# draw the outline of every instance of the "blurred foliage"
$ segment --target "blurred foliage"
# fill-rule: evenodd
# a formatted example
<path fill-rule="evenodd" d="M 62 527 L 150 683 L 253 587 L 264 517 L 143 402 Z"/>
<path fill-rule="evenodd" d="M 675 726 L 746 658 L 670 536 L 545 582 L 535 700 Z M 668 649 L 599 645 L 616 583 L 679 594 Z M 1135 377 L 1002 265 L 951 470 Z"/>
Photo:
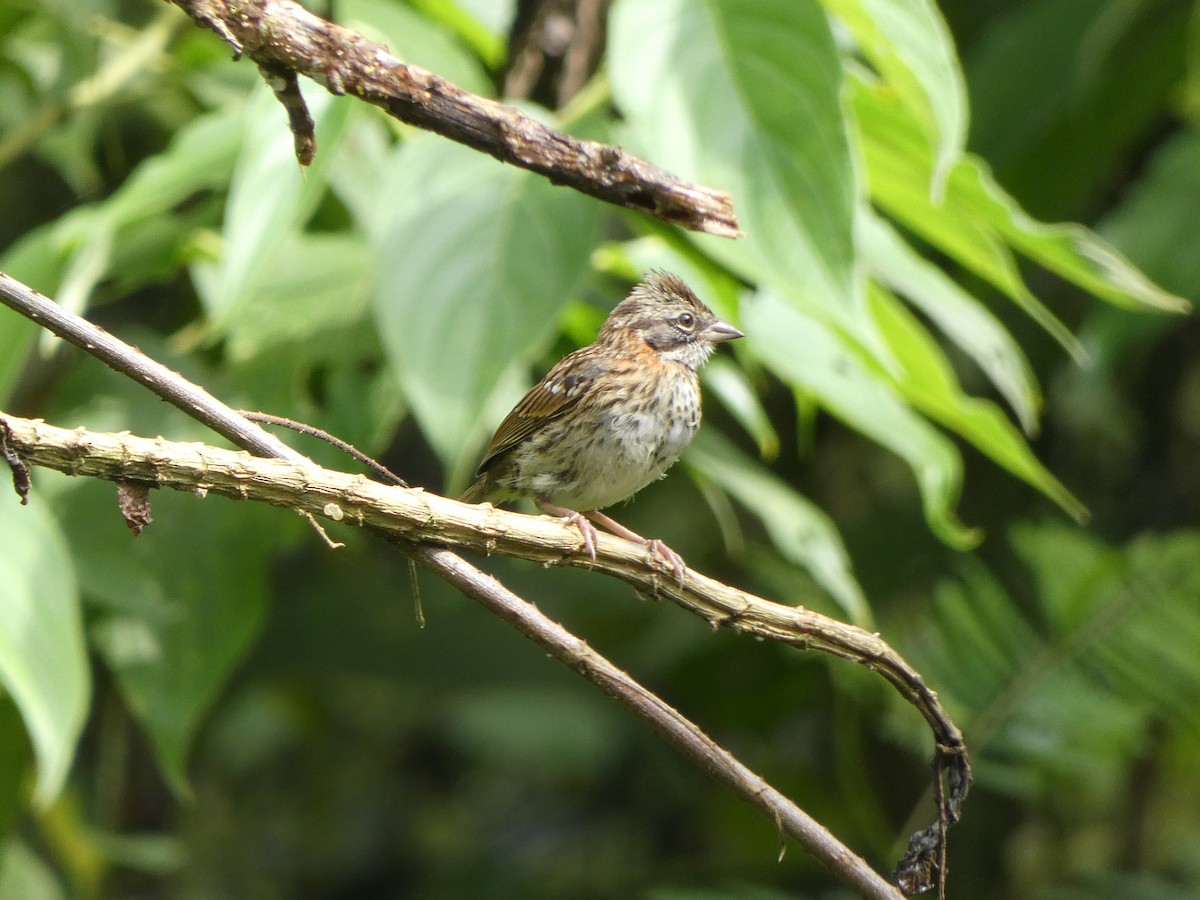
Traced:
<path fill-rule="evenodd" d="M 590 336 L 633 279 L 652 266 L 676 271 L 749 336 L 705 370 L 706 428 L 676 473 L 618 512 L 629 527 L 661 537 L 712 576 L 876 628 L 916 663 L 965 729 L 979 780 L 951 843 L 952 895 L 988 898 L 1200 897 L 1200 627 L 1196 562 L 1200 557 L 1200 336 L 1183 300 L 1200 294 L 1200 5 L 1176 0 L 832 0 L 615 0 L 601 69 L 561 111 L 519 97 L 526 111 L 572 133 L 620 144 L 688 178 L 732 191 L 746 237 L 736 242 L 689 234 L 584 197 L 304 84 L 319 133 L 316 165 L 299 173 L 283 113 L 253 68 L 171 6 L 149 0 L 9 1 L 0 10 L 0 268 L 109 328 L 233 404 L 310 421 L 380 456 L 414 483 L 451 494 L 463 486 L 491 429 L 537 373 Z M 427 627 L 416 626 L 409 571 L 384 548 L 352 532 L 335 554 L 280 511 L 180 495 L 154 497 L 155 524 L 134 542 L 118 518 L 109 486 L 37 472 L 32 508 L 0 500 L 0 897 L 841 897 L 847 894 L 795 847 L 778 863 L 774 827 L 681 761 L 596 692 L 435 580 L 418 578 Z M 585 572 L 548 570 L 497 559 L 487 567 L 684 711 L 883 870 L 891 867 L 904 834 L 928 818 L 927 737 L 918 718 L 869 672 L 717 632 Z M 0 310 L 0 407 L 65 425 L 212 441 L 196 423 Z M 510 24 L 537 4 L 442 0 L 342 0 L 320 9 L 468 89 L 493 97 L 506 72 Z M 347 466 L 329 447 L 304 445 L 324 465 Z"/>

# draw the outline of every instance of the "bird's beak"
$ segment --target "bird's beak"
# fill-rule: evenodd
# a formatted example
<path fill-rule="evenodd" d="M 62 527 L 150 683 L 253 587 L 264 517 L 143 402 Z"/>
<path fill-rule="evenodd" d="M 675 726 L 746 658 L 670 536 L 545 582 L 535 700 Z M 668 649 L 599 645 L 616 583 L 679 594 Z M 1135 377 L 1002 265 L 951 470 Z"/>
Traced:
<path fill-rule="evenodd" d="M 704 330 L 704 336 L 710 343 L 719 343 L 733 340 L 744 337 L 743 333 L 734 327 L 720 320 L 718 320 Z"/>

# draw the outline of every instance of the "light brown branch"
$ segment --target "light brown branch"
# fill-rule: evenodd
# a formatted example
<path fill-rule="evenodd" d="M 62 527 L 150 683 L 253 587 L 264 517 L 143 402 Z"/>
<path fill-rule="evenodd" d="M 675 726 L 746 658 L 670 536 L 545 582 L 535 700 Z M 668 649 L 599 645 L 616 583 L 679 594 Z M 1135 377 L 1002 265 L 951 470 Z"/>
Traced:
<path fill-rule="evenodd" d="M 746 634 L 827 653 L 861 664 L 883 676 L 924 715 L 941 746 L 962 749 L 962 736 L 917 672 L 878 635 L 801 607 L 775 603 L 724 584 L 688 568 L 680 581 L 642 546 L 599 531 L 594 563 L 584 548 L 579 530 L 554 517 L 525 515 L 484 504 L 466 504 L 417 488 L 392 487 L 355 475 L 321 469 L 310 462 L 262 458 L 201 444 L 187 444 L 127 435 L 64 430 L 44 423 L 8 416 L 14 449 L 28 462 L 68 473 L 267 502 L 335 521 L 369 528 L 392 538 L 518 558 L 546 564 L 562 564 L 595 570 L 617 577 L 645 593 L 670 600 L 717 627 L 726 626 Z"/>
<path fill-rule="evenodd" d="M 919 890 L 930 887 L 931 859 L 944 848 L 945 826 L 957 821 L 971 780 L 963 737 L 915 670 L 877 636 L 808 610 L 771 603 L 687 570 L 681 582 L 656 569 L 642 548 L 608 535 L 598 535 L 595 563 L 584 553 L 579 532 L 555 519 L 524 516 L 483 505 L 467 505 L 416 489 L 383 486 L 362 477 L 326 471 L 194 385 L 135 349 L 0 272 L 0 301 L 102 360 L 263 459 L 201 445 L 58 429 L 37 421 L 0 417 L 0 446 L 20 491 L 26 462 L 55 467 L 65 472 L 263 500 L 318 516 L 365 526 L 393 540 L 408 555 L 455 584 L 487 585 L 490 578 L 448 551 L 419 542 L 427 541 L 553 563 L 560 562 L 600 569 L 654 594 L 664 595 L 711 622 L 804 648 L 817 649 L 861 663 L 885 676 L 925 716 L 936 736 L 935 778 L 946 776 L 949 790 L 936 823 L 913 836 L 895 877 Z M 800 827 L 809 817 L 770 806 L 773 819 L 848 884 L 873 886 L 863 897 L 900 896 L 860 859 L 830 837 Z M 545 628 L 549 622 L 529 604 L 520 629 L 569 664 L 574 664 Z M 632 702 L 630 706 L 658 730 L 666 724 Z M 753 793 L 761 802 L 775 801 L 756 787 Z M 723 778 L 724 768 L 706 761 L 706 766 Z"/>
<path fill-rule="evenodd" d="M 381 108 L 402 121 L 439 134 L 607 202 L 635 209 L 688 229 L 729 237 L 742 235 L 729 193 L 687 182 L 614 146 L 577 138 L 547 127 L 516 109 L 470 93 L 421 67 L 402 63 L 385 48 L 352 31 L 315 16 L 291 0 L 171 0 L 197 22 L 213 30 L 239 54 L 248 56 L 266 72 L 284 78 L 298 74 L 311 78 L 335 94 L 350 94 Z"/>
<path fill-rule="evenodd" d="M 118 482 L 270 503 L 334 522 L 366 527 L 391 539 L 407 554 L 431 568 L 626 705 L 683 752 L 731 786 L 864 896 L 894 899 L 903 896 L 835 838 L 827 830 L 708 737 L 699 728 L 584 643 L 496 581 L 447 550 L 424 544 L 435 543 L 484 551 L 496 550 L 534 560 L 579 562 L 578 533 L 556 519 L 521 515 L 485 506 L 470 506 L 416 489 L 380 485 L 365 478 L 327 470 L 312 464 L 265 458 L 201 444 L 57 428 L 42 422 L 0 414 L 8 451 L 27 464 Z M 603 533 L 597 547 L 597 568 L 627 576 L 645 568 L 641 550 Z"/>

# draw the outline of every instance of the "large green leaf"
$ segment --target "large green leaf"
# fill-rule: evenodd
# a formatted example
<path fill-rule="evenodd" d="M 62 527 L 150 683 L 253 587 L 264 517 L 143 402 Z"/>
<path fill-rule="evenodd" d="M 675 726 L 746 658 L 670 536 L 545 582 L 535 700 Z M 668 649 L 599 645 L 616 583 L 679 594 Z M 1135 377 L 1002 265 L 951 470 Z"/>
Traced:
<path fill-rule="evenodd" d="M 962 484 L 962 460 L 955 446 L 902 400 L 891 382 L 873 366 L 862 361 L 857 350 L 848 345 L 839 334 L 820 321 L 806 315 L 768 291 L 761 290 L 742 304 L 742 316 L 756 353 L 784 382 L 808 390 L 819 404 L 862 433 L 896 453 L 911 466 L 921 492 L 926 517 L 932 530 L 949 545 L 965 548 L 977 543 L 979 535 L 959 522 L 955 512 Z"/>
<path fill-rule="evenodd" d="M 872 308 L 901 368 L 898 383 L 911 404 L 932 419 L 963 436 L 994 461 L 1051 498 L 1076 519 L 1086 519 L 1086 509 L 1038 460 L 1020 433 L 995 405 L 987 401 L 967 396 L 962 392 L 952 368 L 940 348 L 910 312 L 883 288 L 872 286 L 871 298 Z"/>
<path fill-rule="evenodd" d="M 288 234 L 262 265 L 260 285 L 254 292 L 253 314 L 230 321 L 228 331 L 228 348 L 231 359 L 242 360 L 283 344 L 317 340 L 332 329 L 346 328 L 365 318 L 369 310 L 369 301 L 375 278 L 375 260 L 361 236 L 341 233 Z"/>
<path fill-rule="evenodd" d="M 750 281 L 770 283 L 790 299 L 817 313 L 853 324 L 861 311 L 861 284 L 854 267 L 852 225 L 857 187 L 840 98 L 842 67 L 823 9 L 813 0 L 624 0 L 615 4 L 610 20 L 609 55 L 614 96 L 628 123 L 627 141 L 652 161 L 688 178 L 732 192 L 746 237 L 736 241 L 698 236 L 701 246 Z"/>
<path fill-rule="evenodd" d="M 949 194 L 936 204 L 930 197 L 933 160 L 917 125 L 882 86 L 852 79 L 851 84 L 855 119 L 860 129 L 871 200 L 917 234 L 1014 301 L 1080 361 L 1084 358 L 1084 350 L 1069 329 L 1028 290 L 1011 249 L 988 225 L 952 206 Z"/>
<path fill-rule="evenodd" d="M 66 900 L 68 894 L 63 888 L 50 865 L 41 858 L 23 841 L 13 835 L 0 845 L 0 897 L 22 898 L 22 900 Z"/>
<path fill-rule="evenodd" d="M 6 491 L 0 505 L 0 613 L 0 680 L 18 707 L 34 747 L 38 767 L 35 797 L 39 804 L 46 805 L 59 793 L 72 761 L 90 702 L 90 671 L 85 650 L 74 567 L 67 543 L 36 492 L 27 508 L 20 506 L 13 491 Z"/>
<path fill-rule="evenodd" d="M 512 27 L 516 9 L 516 0 L 413 0 L 411 5 L 452 32 L 460 42 L 468 47 L 492 70 L 498 70 L 504 65 L 507 47 L 507 37 Z"/>
<path fill-rule="evenodd" d="M 872 199 L 898 220 L 1011 298 L 1079 358 L 1083 349 L 1064 325 L 1031 294 L 1021 277 L 1013 255 L 1014 249 L 1101 299 L 1125 308 L 1181 311 L 1188 308 L 1188 303 L 1156 286 L 1107 243 L 1086 228 L 1069 224 L 1047 225 L 1034 221 L 996 184 L 984 162 L 966 155 L 952 170 L 943 203 L 931 202 L 926 187 L 932 178 L 933 160 L 918 125 L 886 88 L 857 78 L 851 82 L 855 115 L 861 131 Z"/>
<path fill-rule="evenodd" d="M 596 236 L 598 204 L 576 192 L 555 187 L 543 179 L 437 137 L 422 137 L 404 144 L 395 155 L 380 199 L 389 219 L 374 237 L 381 267 L 375 298 L 375 312 L 386 354 L 424 432 L 450 472 L 452 483 L 465 480 L 487 426 L 485 410 L 502 383 L 511 391 L 514 378 L 545 346 L 556 327 L 558 311 L 583 278 Z"/>
<path fill-rule="evenodd" d="M 111 485 L 97 482 L 73 485 L 59 497 L 58 505 L 69 516 L 71 540 L 83 590 L 96 611 L 90 638 L 115 676 L 129 709 L 146 730 L 166 779 L 177 793 L 187 793 L 186 761 L 196 730 L 256 634 L 263 617 L 269 556 L 281 544 L 279 526 L 285 525 L 284 535 L 294 534 L 294 524 L 277 511 L 254 504 L 233 505 L 217 496 L 204 500 L 168 491 L 152 494 L 154 522 L 135 539 L 120 521 Z"/>
<path fill-rule="evenodd" d="M 956 171 L 952 190 L 953 200 L 966 213 L 986 222 L 1013 247 L 1027 257 L 1101 299 L 1120 307 L 1137 310 L 1158 310 L 1178 313 L 1190 310 L 1189 302 L 1164 290 L 1150 280 L 1110 244 L 1085 227 L 1073 224 L 1045 224 L 1034 221 L 995 182 L 986 166 L 977 160 L 967 159 Z"/>
<path fill-rule="evenodd" d="M 312 165 L 303 170 L 296 161 L 292 134 L 288 128 L 284 110 L 269 88 L 264 85 L 250 98 L 245 110 L 242 150 L 230 183 L 217 278 L 198 285 L 204 306 L 220 328 L 236 316 L 253 315 L 254 293 L 264 277 L 263 270 L 283 243 L 302 228 L 327 188 L 326 174 L 353 108 L 351 100 L 334 98 L 321 89 L 305 88 L 305 99 L 316 125 L 317 153 Z"/>
<path fill-rule="evenodd" d="M 226 107 L 197 118 L 179 131 L 165 151 L 149 158 L 139 166 L 103 206 L 106 213 L 119 226 L 138 220 L 151 219 L 182 203 L 200 191 L 222 189 L 228 180 L 230 167 L 234 164 L 243 136 L 240 108 Z"/>
<path fill-rule="evenodd" d="M 745 372 L 726 357 L 715 357 L 702 369 L 701 378 L 706 393 L 712 393 L 746 431 L 755 442 L 760 456 L 769 460 L 778 455 L 780 444 L 778 433 L 768 414 Z"/>
<path fill-rule="evenodd" d="M 938 326 L 944 334 L 973 359 L 1012 407 L 1025 431 L 1030 434 L 1036 433 L 1041 400 L 1041 393 L 1025 354 L 1010 333 L 987 308 L 938 267 L 924 258 L 885 220 L 868 210 L 858 220 L 857 236 L 860 250 L 873 277 L 889 288 L 901 294 Z"/>
<path fill-rule="evenodd" d="M 921 127 L 935 160 L 931 188 L 934 198 L 940 196 L 949 172 L 963 151 L 966 137 L 968 114 L 966 89 L 949 30 L 937 6 L 930 0 L 823 0 L 824 4 L 852 31 L 859 46 Z"/>
<path fill-rule="evenodd" d="M 36 329 L 32 322 L 5 308 L 0 310 L 0 405 L 5 402 L 20 373 Z"/>

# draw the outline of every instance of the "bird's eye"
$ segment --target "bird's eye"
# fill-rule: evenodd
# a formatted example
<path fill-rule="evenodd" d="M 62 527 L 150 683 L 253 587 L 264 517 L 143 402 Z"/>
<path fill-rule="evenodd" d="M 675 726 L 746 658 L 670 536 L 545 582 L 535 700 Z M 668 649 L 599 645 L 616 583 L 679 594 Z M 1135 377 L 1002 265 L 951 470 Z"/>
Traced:
<path fill-rule="evenodd" d="M 677 323 L 680 327 L 686 330 L 691 330 L 695 325 L 695 318 L 693 314 L 685 312 L 678 316 Z"/>

